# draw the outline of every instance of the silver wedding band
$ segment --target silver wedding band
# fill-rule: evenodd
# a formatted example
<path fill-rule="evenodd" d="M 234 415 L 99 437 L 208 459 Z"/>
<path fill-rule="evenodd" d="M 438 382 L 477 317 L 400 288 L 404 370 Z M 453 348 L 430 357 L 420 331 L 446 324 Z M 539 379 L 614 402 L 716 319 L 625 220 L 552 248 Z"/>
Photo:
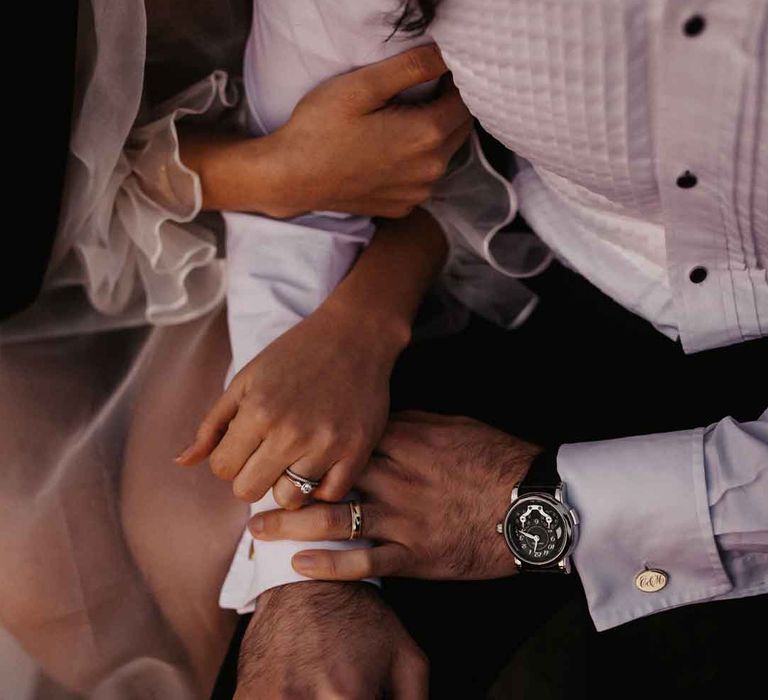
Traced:
<path fill-rule="evenodd" d="M 362 510 L 360 504 L 354 500 L 349 502 L 351 521 L 351 530 L 349 540 L 356 540 L 361 538 L 362 534 Z"/>
<path fill-rule="evenodd" d="M 300 475 L 294 472 L 289 467 L 283 472 L 288 480 L 305 495 L 308 495 L 318 488 L 321 482 Z"/>

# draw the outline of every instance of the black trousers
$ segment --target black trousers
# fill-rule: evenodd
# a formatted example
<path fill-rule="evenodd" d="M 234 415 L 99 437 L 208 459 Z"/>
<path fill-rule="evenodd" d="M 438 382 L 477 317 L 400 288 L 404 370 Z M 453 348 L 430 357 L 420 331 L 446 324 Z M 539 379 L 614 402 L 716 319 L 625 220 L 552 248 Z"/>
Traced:
<path fill-rule="evenodd" d="M 460 336 L 413 347 L 400 363 L 393 381 L 395 406 L 474 416 L 516 435 L 546 445 L 686 429 L 709 424 L 730 415 L 740 420 L 754 420 L 768 405 L 768 338 L 686 356 L 680 346 L 600 292 L 582 277 L 555 263 L 542 275 L 529 281 L 541 303 L 520 330 L 505 332 L 477 320 Z M 652 616 L 600 634 L 594 630 L 577 576 L 528 576 L 493 582 L 441 584 L 393 580 L 385 583 L 385 594 L 432 660 L 432 693 L 435 698 L 484 698 L 498 673 L 505 668 L 493 691 L 493 697 L 567 698 L 601 690 L 617 697 L 671 697 L 680 691 L 711 693 L 716 686 L 733 689 L 754 684 L 762 678 L 768 628 L 768 599 L 764 596 L 688 607 Z M 487 504 L 501 512 L 505 504 Z"/>
<path fill-rule="evenodd" d="M 706 426 L 729 415 L 741 420 L 753 420 L 768 406 L 768 339 L 685 356 L 679 344 L 668 339 L 643 320 L 609 299 L 583 278 L 556 264 L 529 282 L 542 301 L 520 330 L 506 332 L 477 319 L 459 336 L 415 345 L 403 355 L 392 380 L 393 409 L 413 408 L 474 417 L 545 446 Z M 768 630 L 766 596 L 686 607 L 638 620 L 598 635 L 592 624 L 577 576 L 531 575 L 490 582 L 440 583 L 392 579 L 385 582 L 383 593 L 432 662 L 431 691 L 433 698 L 521 698 L 571 698 L 602 691 L 612 697 L 689 697 L 692 692 L 710 698 L 717 687 L 732 690 L 761 683 Z M 222 682 L 220 690 L 231 686 L 235 646 L 229 659 L 229 683 Z M 505 504 L 488 503 L 502 515 Z"/>

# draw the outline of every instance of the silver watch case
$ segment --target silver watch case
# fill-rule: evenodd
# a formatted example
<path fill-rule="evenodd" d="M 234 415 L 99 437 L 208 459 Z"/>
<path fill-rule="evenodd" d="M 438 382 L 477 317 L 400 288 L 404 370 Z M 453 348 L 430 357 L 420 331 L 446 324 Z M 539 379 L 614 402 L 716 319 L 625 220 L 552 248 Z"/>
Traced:
<path fill-rule="evenodd" d="M 542 491 L 528 492 L 521 496 L 517 487 L 513 489 L 510 504 L 503 521 L 497 524 L 497 532 L 503 535 L 506 543 L 512 554 L 516 565 L 529 571 L 535 570 L 546 571 L 559 571 L 563 573 L 570 573 L 571 569 L 570 556 L 577 542 L 579 518 L 576 511 L 568 505 L 565 496 L 565 484 L 561 483 L 555 488 L 554 495 Z M 515 506 L 529 499 L 537 499 L 545 501 L 561 515 L 566 532 L 566 544 L 557 561 L 542 563 L 527 561 L 523 562 L 515 553 L 513 546 L 509 538 L 509 519 Z"/>

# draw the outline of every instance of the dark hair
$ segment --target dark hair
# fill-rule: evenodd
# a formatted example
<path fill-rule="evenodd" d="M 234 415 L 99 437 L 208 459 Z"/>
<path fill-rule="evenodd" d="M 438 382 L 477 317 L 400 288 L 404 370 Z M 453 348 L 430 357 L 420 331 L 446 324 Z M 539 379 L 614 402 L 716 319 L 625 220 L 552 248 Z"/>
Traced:
<path fill-rule="evenodd" d="M 423 33 L 435 17 L 437 7 L 442 0 L 405 0 L 403 9 L 399 17 L 395 23 L 395 32 L 400 31 L 411 34 L 419 34 Z"/>

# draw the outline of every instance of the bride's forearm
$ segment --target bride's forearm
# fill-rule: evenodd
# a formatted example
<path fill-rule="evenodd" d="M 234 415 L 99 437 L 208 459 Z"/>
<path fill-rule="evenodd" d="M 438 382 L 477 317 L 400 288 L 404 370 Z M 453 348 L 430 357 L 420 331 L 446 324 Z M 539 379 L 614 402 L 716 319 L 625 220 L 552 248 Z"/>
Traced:
<path fill-rule="evenodd" d="M 379 349 L 396 357 L 410 341 L 413 322 L 423 298 L 445 262 L 448 246 L 439 224 L 424 210 L 417 208 L 404 219 L 381 221 L 374 239 L 347 276 L 319 309 L 332 321 L 354 325 L 359 332 L 375 339 Z"/>
<path fill-rule="evenodd" d="M 288 193 L 295 194 L 286 184 L 273 136 L 255 137 L 186 129 L 179 132 L 181 161 L 199 176 L 201 184 L 204 210 L 246 211 L 281 218 L 302 213 L 286 202 Z"/>
<path fill-rule="evenodd" d="M 267 136 L 257 137 L 220 133 L 206 133 L 182 121 L 179 129 L 181 160 L 201 177 L 204 209 L 238 211 L 288 218 L 309 211 L 335 211 L 367 216 L 396 217 L 425 200 L 470 131 L 472 120 L 453 86 L 427 105 L 387 104 L 404 88 L 437 79 L 447 70 L 434 46 L 420 46 L 392 58 L 339 75 L 320 84 L 299 101 L 288 120 Z"/>

